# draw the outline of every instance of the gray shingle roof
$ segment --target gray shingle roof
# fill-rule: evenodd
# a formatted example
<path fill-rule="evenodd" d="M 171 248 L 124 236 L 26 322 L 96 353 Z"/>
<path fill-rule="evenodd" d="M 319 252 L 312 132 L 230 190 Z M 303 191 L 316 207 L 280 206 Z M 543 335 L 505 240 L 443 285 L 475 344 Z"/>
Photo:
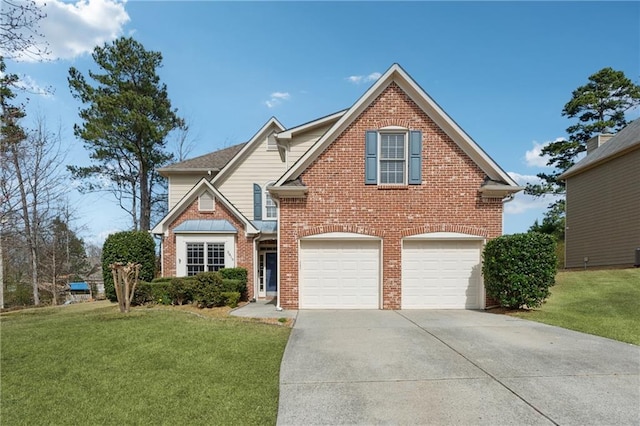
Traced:
<path fill-rule="evenodd" d="M 243 148 L 246 143 L 241 143 L 197 157 L 168 165 L 158 170 L 161 174 L 174 172 L 197 171 L 219 171 Z"/>
<path fill-rule="evenodd" d="M 581 172 L 599 163 L 605 162 L 609 159 L 614 157 L 623 152 L 636 148 L 640 148 L 640 119 L 636 119 L 621 130 L 613 137 L 570 168 L 559 177 L 559 179 L 565 179 Z"/>

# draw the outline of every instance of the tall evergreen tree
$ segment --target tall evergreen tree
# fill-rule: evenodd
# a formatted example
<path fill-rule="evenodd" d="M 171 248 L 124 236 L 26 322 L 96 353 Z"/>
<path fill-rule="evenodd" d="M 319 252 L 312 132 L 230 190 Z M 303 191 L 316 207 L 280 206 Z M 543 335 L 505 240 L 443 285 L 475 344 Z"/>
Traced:
<path fill-rule="evenodd" d="M 627 125 L 625 113 L 632 108 L 640 105 L 640 86 L 634 83 L 621 71 L 617 71 L 607 66 L 589 77 L 587 84 L 579 87 L 572 92 L 572 97 L 565 105 L 562 111 L 562 115 L 572 119 L 577 118 L 578 122 L 566 128 L 568 139 L 556 141 L 545 146 L 541 151 L 540 156 L 550 156 L 547 165 L 556 168 L 550 173 L 541 173 L 537 176 L 542 179 L 543 183 L 538 185 L 529 185 L 526 190 L 533 195 L 542 195 L 550 193 L 559 194 L 564 194 L 564 183 L 557 180 L 558 176 L 575 164 L 580 153 L 586 151 L 586 142 L 594 136 L 604 133 L 615 133 Z"/>
<path fill-rule="evenodd" d="M 168 133 L 183 126 L 184 122 L 171 107 L 166 85 L 161 83 L 156 71 L 162 64 L 162 55 L 158 52 L 148 51 L 138 42 L 131 38 L 123 37 L 101 47 L 96 47 L 92 55 L 101 72 L 87 72 L 94 85 L 88 83 L 84 75 L 74 67 L 70 68 L 68 80 L 72 95 L 88 107 L 80 110 L 81 125 L 74 126 L 74 134 L 83 140 L 93 162 L 90 167 L 67 166 L 74 178 L 83 182 L 82 189 L 86 191 L 111 191 L 122 208 L 130 214 L 134 230 L 149 230 L 155 187 L 159 179 L 156 169 L 172 160 L 172 156 L 166 149 Z M 105 179 L 110 185 L 105 186 Z"/>
<path fill-rule="evenodd" d="M 540 184 L 527 184 L 526 192 L 532 195 L 541 196 L 548 194 L 565 195 L 565 184 L 557 178 L 576 163 L 581 153 L 585 151 L 587 141 L 598 134 L 607 133 L 615 133 L 627 125 L 625 113 L 640 104 L 640 86 L 635 84 L 620 71 L 607 67 L 590 76 L 588 83 L 572 91 L 572 97 L 565 105 L 561 113 L 564 116 L 578 121 L 566 129 L 569 138 L 550 143 L 542 149 L 540 155 L 549 158 L 547 165 L 555 168 L 551 173 L 540 173 L 536 175 L 542 180 Z M 549 205 L 542 224 L 555 228 L 548 233 L 564 237 L 564 222 L 565 200 L 563 198 Z"/>

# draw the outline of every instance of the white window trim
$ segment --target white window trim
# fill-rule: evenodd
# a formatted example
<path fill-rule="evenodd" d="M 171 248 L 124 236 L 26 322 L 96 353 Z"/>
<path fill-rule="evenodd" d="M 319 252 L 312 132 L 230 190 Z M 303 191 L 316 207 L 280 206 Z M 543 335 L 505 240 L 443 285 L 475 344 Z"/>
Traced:
<path fill-rule="evenodd" d="M 277 205 L 274 200 L 273 202 L 276 209 L 274 217 L 268 217 L 267 212 L 267 201 L 268 197 L 271 197 L 268 191 L 268 187 L 272 186 L 275 182 L 269 182 L 263 186 L 262 191 L 262 220 L 269 221 L 273 221 L 277 220 L 278 213 L 277 209 Z"/>
<path fill-rule="evenodd" d="M 408 169 L 409 157 L 408 153 L 409 145 L 409 130 L 403 127 L 389 126 L 378 130 L 377 134 L 378 138 L 377 149 L 377 185 L 390 186 L 404 186 L 408 185 Z M 399 183 L 382 183 L 381 180 L 382 169 L 381 164 L 382 161 L 390 161 L 382 159 L 382 134 L 404 134 L 404 160 L 403 182 Z"/>
<path fill-rule="evenodd" d="M 215 211 L 215 197 L 214 195 L 209 193 L 210 192 L 203 192 L 198 198 L 198 210 L 201 211 L 206 211 L 210 212 L 211 211 Z M 203 201 L 203 196 L 210 196 L 211 198 L 211 208 L 207 208 L 207 206 L 203 206 L 202 199 Z"/>
<path fill-rule="evenodd" d="M 176 237 L 176 276 L 180 277 L 187 276 L 187 243 L 225 243 L 225 268 L 236 267 L 236 257 L 235 234 L 215 234 L 211 235 L 203 234 L 178 234 Z M 206 254 L 206 246 L 205 251 Z"/>

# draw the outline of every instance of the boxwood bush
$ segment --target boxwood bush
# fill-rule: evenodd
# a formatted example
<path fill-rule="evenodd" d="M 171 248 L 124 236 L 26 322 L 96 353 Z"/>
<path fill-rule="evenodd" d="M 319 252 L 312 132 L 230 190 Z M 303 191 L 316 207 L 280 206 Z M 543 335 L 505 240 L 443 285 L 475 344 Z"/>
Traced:
<path fill-rule="evenodd" d="M 106 297 L 113 302 L 117 301 L 112 274 L 109 265 L 116 262 L 132 262 L 141 264 L 141 268 L 139 277 L 140 281 L 150 282 L 154 278 L 155 272 L 155 244 L 153 238 L 148 232 L 140 231 L 126 231 L 112 234 L 108 236 L 103 246 L 102 261 L 103 277 Z"/>
<path fill-rule="evenodd" d="M 168 305 L 172 303 L 169 291 L 171 283 L 167 282 L 140 282 L 136 288 L 132 304 L 138 306 L 152 303 L 159 304 Z"/>
<path fill-rule="evenodd" d="M 549 288 L 554 285 L 557 266 L 557 260 L 555 250 L 555 241 L 552 236 L 535 232 L 502 236 L 488 242 L 485 247 L 484 252 L 483 273 L 487 294 L 499 302 L 501 306 L 509 308 L 532 308 L 540 306 L 550 294 Z"/>
<path fill-rule="evenodd" d="M 246 300 L 247 290 L 246 286 L 247 272 L 245 268 L 229 268 L 214 272 L 206 272 L 188 277 L 167 277 L 157 278 L 149 282 L 140 282 L 136 290 L 133 301 L 133 305 L 141 305 L 153 303 L 158 304 L 164 304 L 181 305 L 189 303 L 193 303 L 202 308 L 208 308 L 218 306 L 224 306 L 237 307 L 239 300 Z"/>

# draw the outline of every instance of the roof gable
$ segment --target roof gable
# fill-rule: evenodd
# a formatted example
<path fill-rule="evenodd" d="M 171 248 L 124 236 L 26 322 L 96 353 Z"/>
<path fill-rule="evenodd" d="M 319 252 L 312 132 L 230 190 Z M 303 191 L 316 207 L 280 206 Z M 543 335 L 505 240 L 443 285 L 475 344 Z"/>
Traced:
<path fill-rule="evenodd" d="M 247 234 L 258 234 L 259 230 L 238 210 L 205 178 L 202 178 L 168 213 L 150 232 L 156 235 L 164 234 L 167 230 L 168 226 L 190 205 L 195 201 L 198 196 L 206 190 L 214 194 L 215 198 L 219 202 L 233 214 L 237 219 L 243 223 Z"/>
<path fill-rule="evenodd" d="M 281 132 L 285 130 L 284 126 L 274 117 L 270 118 L 242 148 L 211 181 L 214 186 L 223 180 L 227 176 L 235 170 L 242 161 L 246 159 L 253 151 L 255 147 L 260 145 L 265 137 L 271 132 Z"/>
<path fill-rule="evenodd" d="M 247 143 L 241 143 L 206 154 L 190 159 L 168 165 L 157 170 L 163 176 L 167 176 L 174 173 L 205 172 L 219 172 Z"/>
<path fill-rule="evenodd" d="M 636 119 L 621 130 L 609 140 L 596 149 L 559 176 L 559 179 L 564 180 L 570 177 L 583 172 L 596 166 L 618 157 L 636 149 L 640 149 L 640 119 Z"/>
<path fill-rule="evenodd" d="M 398 64 L 394 64 L 364 93 L 352 107 L 348 109 L 332 127 L 278 180 L 274 186 L 280 186 L 288 181 L 297 179 L 306 168 L 310 166 L 317 157 L 330 146 L 333 142 L 392 82 L 396 83 L 416 104 L 484 171 L 491 180 L 504 182 L 515 190 L 520 189 L 514 180 L 491 159 L 444 111 L 404 70 Z"/>

